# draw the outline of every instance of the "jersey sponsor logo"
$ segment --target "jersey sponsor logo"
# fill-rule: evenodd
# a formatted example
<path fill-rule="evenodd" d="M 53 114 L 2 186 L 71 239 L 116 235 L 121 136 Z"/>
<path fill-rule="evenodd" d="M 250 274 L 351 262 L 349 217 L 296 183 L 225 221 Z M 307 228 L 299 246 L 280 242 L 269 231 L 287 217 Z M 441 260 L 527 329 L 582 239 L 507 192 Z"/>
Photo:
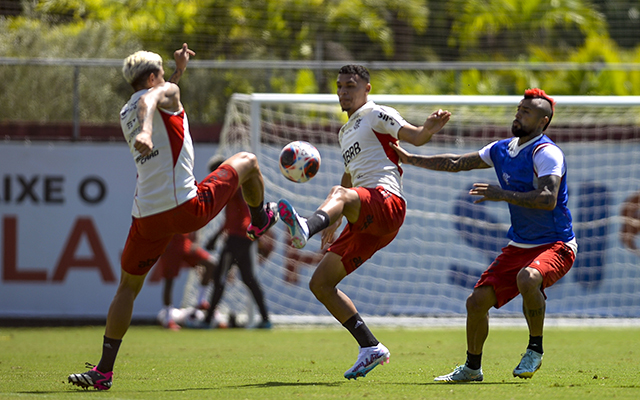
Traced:
<path fill-rule="evenodd" d="M 388 115 L 384 113 L 380 112 L 378 115 L 379 118 L 386 122 L 389 122 L 391 126 L 395 125 L 395 121 Z"/>
<path fill-rule="evenodd" d="M 136 159 L 136 163 L 140 162 L 140 165 L 142 165 L 149 160 L 159 154 L 159 150 L 157 149 L 156 149 L 152 151 L 152 153 L 146 156 L 140 156 Z"/>
<path fill-rule="evenodd" d="M 345 151 L 343 152 L 342 157 L 343 155 L 344 165 L 347 166 L 361 151 L 361 150 L 359 142 L 357 142 L 352 145 Z"/>
<path fill-rule="evenodd" d="M 129 135 L 127 139 L 128 143 L 130 143 L 137 134 L 141 131 L 141 127 L 139 126 L 137 126 Z"/>

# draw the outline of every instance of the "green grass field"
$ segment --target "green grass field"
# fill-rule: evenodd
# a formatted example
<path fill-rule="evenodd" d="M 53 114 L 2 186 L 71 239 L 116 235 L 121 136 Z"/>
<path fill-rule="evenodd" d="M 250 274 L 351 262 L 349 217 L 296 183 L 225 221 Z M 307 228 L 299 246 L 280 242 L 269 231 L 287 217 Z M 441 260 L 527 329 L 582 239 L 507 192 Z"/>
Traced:
<path fill-rule="evenodd" d="M 449 372 L 466 358 L 464 328 L 396 329 L 373 327 L 374 334 L 391 350 L 391 362 L 375 369 L 365 378 L 348 381 L 342 375 L 356 360 L 357 344 L 343 328 L 278 328 L 268 331 L 230 329 L 207 331 L 194 330 L 168 331 L 154 326 L 133 326 L 123 341 L 116 365 L 113 388 L 107 392 L 85 391 L 67 383 L 68 373 L 84 372 L 84 361 L 98 363 L 104 327 L 58 328 L 0 328 L 0 399 L 175 399 L 402 399 L 640 399 L 640 328 L 547 328 L 545 334 L 545 355 L 542 367 L 530 381 L 513 378 L 511 374 L 526 346 L 528 334 L 525 328 L 492 328 L 485 348 L 483 363 L 485 382 L 453 385 L 432 382 L 434 377 Z"/>

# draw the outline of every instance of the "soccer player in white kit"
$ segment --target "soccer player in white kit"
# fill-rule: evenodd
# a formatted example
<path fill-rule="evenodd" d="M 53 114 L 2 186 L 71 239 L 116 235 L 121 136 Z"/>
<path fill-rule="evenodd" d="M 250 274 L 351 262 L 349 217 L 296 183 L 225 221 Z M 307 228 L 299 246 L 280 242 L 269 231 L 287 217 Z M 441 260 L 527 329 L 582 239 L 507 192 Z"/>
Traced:
<path fill-rule="evenodd" d="M 218 214 L 240 187 L 251 214 L 251 222 L 246 234 L 252 241 L 263 235 L 278 219 L 275 202 L 264 205 L 264 183 L 255 154 L 244 152 L 237 153 L 226 160 L 201 182 L 196 182 L 194 175 L 194 152 L 187 116 L 180 100 L 180 89 L 176 84 L 186 68 L 190 56 L 196 54 L 185 44 L 174 53 L 176 69 L 169 82 L 165 82 L 162 58 L 157 54 L 144 51 L 135 52 L 124 60 L 123 75 L 135 92 L 120 113 L 121 126 L 137 169 L 136 186 L 132 211 L 132 223 L 121 257 L 121 280 L 108 312 L 100 362 L 96 366 L 88 365 L 91 369 L 87 372 L 69 375 L 68 382 L 81 387 L 108 390 L 112 387 L 113 367 L 121 342 L 130 324 L 135 299 L 142 288 L 146 276 L 176 233 L 188 233 L 200 229 Z"/>
<path fill-rule="evenodd" d="M 347 112 L 349 119 L 339 132 L 339 138 L 345 169 L 340 186 L 334 186 L 321 206 L 308 218 L 301 217 L 286 199 L 279 200 L 278 209 L 281 218 L 290 230 L 293 246 L 301 249 L 312 235 L 322 231 L 322 247 L 329 246 L 310 280 L 309 286 L 314 295 L 355 338 L 360 348 L 357 362 L 343 375 L 348 379 L 363 377 L 375 367 L 388 361 L 391 352 L 375 338 L 360 316 L 354 304 L 347 295 L 337 288 L 338 283 L 361 265 L 377 251 L 390 243 L 396 236 L 404 220 L 407 205 L 402 193 L 402 170 L 399 165 L 399 157 L 388 143 L 402 140 L 417 146 L 427 143 L 448 121 L 451 115 L 448 111 L 438 110 L 431 114 L 422 126 L 417 127 L 405 121 L 395 109 L 378 105 L 367 99 L 371 88 L 369 73 L 365 67 L 358 65 L 346 65 L 339 70 L 337 85 L 338 98 L 343 111 Z M 343 215 L 349 222 L 337 240 L 333 242 L 334 234 L 342 220 Z"/>

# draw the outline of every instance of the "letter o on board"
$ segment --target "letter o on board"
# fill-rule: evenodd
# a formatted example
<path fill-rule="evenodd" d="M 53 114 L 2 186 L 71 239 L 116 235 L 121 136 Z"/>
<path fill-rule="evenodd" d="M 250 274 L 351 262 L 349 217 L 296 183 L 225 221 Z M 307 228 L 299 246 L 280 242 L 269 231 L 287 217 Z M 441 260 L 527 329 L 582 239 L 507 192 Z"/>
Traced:
<path fill-rule="evenodd" d="M 79 186 L 79 195 L 81 199 L 90 204 L 96 204 L 104 200 L 105 196 L 106 198 L 107 188 L 105 182 L 99 177 L 94 176 L 90 176 L 82 180 Z"/>

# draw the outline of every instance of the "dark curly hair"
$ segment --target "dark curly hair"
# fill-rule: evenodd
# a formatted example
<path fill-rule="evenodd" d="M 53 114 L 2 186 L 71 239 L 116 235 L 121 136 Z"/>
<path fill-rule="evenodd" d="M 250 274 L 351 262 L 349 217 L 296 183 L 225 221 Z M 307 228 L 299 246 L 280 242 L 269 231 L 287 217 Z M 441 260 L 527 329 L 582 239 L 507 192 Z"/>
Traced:
<path fill-rule="evenodd" d="M 370 83 L 370 75 L 368 70 L 364 66 L 360 65 L 352 64 L 342 66 L 338 72 L 340 74 L 357 75 L 363 79 L 368 83 Z"/>

